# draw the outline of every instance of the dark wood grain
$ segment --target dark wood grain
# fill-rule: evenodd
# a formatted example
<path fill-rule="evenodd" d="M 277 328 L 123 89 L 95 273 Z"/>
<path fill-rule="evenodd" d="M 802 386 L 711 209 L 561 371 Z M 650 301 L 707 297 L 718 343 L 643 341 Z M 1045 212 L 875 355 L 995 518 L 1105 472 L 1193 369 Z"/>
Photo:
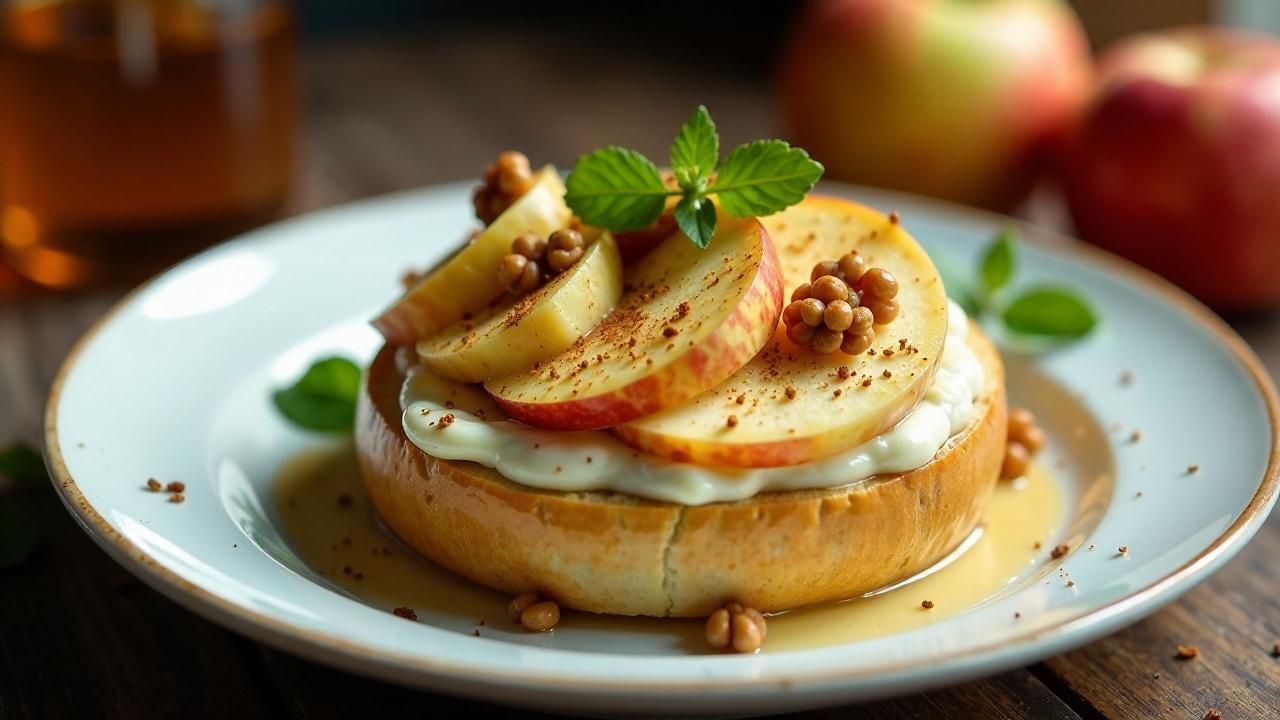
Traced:
<path fill-rule="evenodd" d="M 727 145 L 771 132 L 767 77 L 715 69 L 691 71 L 676 59 L 644 47 L 585 48 L 540 35 L 482 30 L 424 41 L 382 39 L 311 46 L 306 53 L 307 111 L 294 212 L 429 183 L 475 177 L 487 159 L 508 146 L 523 149 L 536 161 L 568 165 L 579 151 L 608 142 L 625 144 L 661 158 L 672 131 L 696 103 L 707 103 L 720 121 Z M 37 553 L 25 567 L 0 575 L 0 717 L 98 716 L 337 717 L 396 717 L 489 712 L 492 708 L 395 687 L 346 674 L 257 645 L 201 620 L 130 578 L 88 540 L 48 491 L 27 499 L 45 535 Z M 1238 559 L 1175 605 L 1109 639 L 1026 670 L 913 697 L 809 713 L 810 718 L 937 718 L 1200 717 L 1211 706 L 1232 717 L 1275 717 L 1280 706 L 1280 662 L 1267 653 L 1280 636 L 1280 523 L 1272 520 Z M 38 439 L 44 395 L 57 365 L 80 333 L 121 293 L 112 290 L 64 296 L 28 288 L 0 268 L 0 444 L 15 437 Z M 1280 316 L 1240 322 L 1239 328 L 1275 373 L 1280 367 Z M 1197 645 L 1201 657 L 1182 663 L 1171 658 L 1177 644 Z M 529 716 L 524 712 L 497 710 L 498 716 Z"/>

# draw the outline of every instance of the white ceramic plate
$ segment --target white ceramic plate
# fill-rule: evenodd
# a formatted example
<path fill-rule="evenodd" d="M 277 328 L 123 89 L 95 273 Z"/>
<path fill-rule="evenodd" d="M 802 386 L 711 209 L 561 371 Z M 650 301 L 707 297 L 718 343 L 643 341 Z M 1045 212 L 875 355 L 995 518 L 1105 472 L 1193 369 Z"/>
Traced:
<path fill-rule="evenodd" d="M 1277 400 L 1264 371 L 1245 345 L 1217 318 L 1157 278 L 1088 248 L 1064 242 L 1029 242 L 1022 255 L 1021 283 L 1049 279 L 1079 286 L 1104 311 L 1105 323 L 1086 341 L 1036 359 L 1008 357 L 1011 396 L 1050 417 L 1051 454 L 1070 512 L 1059 534 L 1075 548 L 1094 543 L 1099 552 L 1074 552 L 1062 564 L 1077 584 L 1026 582 L 960 615 L 905 633 L 836 647 L 750 656 L 694 655 L 657 637 L 592 630 L 472 638 L 459 618 L 435 617 L 414 625 L 335 590 L 296 560 L 274 522 L 269 483 L 284 459 L 321 440 L 285 425 L 270 405 L 269 393 L 328 351 L 369 358 L 379 341 L 365 321 L 395 295 L 402 270 L 441 258 L 470 225 L 467 186 L 449 185 L 352 204 L 264 228 L 186 261 L 132 294 L 86 335 L 63 366 L 50 397 L 47 419 L 48 461 L 65 503 L 104 550 L 151 585 L 206 617 L 286 650 L 368 675 L 493 701 L 580 712 L 765 713 L 880 697 L 951 683 L 1027 664 L 1101 637 L 1150 613 L 1193 586 L 1235 554 L 1261 525 L 1277 496 Z M 901 212 L 905 225 L 932 251 L 971 264 L 1002 218 L 885 192 L 830 185 L 825 191 Z M 179 507 L 138 489 L 151 476 L 185 481 L 187 501 Z M 1129 441 L 1132 427 L 1144 433 L 1140 442 Z M 1127 369 L 1136 381 L 1117 381 Z"/>

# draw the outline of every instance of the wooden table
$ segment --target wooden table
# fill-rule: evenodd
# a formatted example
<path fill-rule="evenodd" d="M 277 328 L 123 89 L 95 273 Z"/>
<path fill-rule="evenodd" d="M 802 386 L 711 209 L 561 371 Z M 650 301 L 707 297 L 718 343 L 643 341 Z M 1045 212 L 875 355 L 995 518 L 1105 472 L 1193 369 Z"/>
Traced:
<path fill-rule="evenodd" d="M 579 152 L 610 142 L 632 146 L 660 159 L 675 128 L 699 101 L 712 108 L 728 145 L 771 134 L 767 86 L 759 79 L 713 70 L 691 72 L 659 53 L 597 54 L 584 63 L 582 50 L 526 36 L 473 32 L 458 38 L 419 43 L 384 39 L 309 47 L 306 56 L 306 148 L 295 211 L 429 183 L 474 177 L 499 150 L 519 147 L 536 161 L 568 166 Z M 0 574 L 0 718 L 99 716 L 317 717 L 359 715 L 410 717 L 433 711 L 478 712 L 474 703 L 424 694 L 352 676 L 272 650 L 206 622 L 141 584 L 98 550 L 48 491 L 32 502 L 44 539 L 26 566 Z M 1128 717 L 1201 718 L 1211 706 L 1228 718 L 1280 717 L 1280 660 L 1269 654 L 1280 635 L 1280 520 L 1273 518 L 1241 555 L 1207 582 L 1155 616 L 1092 646 L 998 677 L 903 699 L 811 713 L 822 718 L 1067 718 Z M 0 446 L 12 438 L 39 439 L 44 396 L 60 360 L 80 333 L 117 298 L 117 291 L 62 296 L 19 286 L 0 272 Z M 1273 372 L 1280 372 L 1280 315 L 1236 324 Z M 1201 656 L 1189 662 L 1172 659 L 1178 644 L 1197 645 Z M 504 717 L 525 715 L 497 708 Z"/>

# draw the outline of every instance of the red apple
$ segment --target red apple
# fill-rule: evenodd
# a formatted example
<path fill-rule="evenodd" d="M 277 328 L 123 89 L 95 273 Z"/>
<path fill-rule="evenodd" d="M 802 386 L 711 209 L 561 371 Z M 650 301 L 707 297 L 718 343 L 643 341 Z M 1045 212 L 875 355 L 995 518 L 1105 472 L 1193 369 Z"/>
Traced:
<path fill-rule="evenodd" d="M 1097 91 L 1063 152 L 1063 183 L 1077 229 L 1085 238 L 1159 272 L 1221 312 L 1252 310 L 1280 302 L 1280 39 L 1205 28 L 1136 36 L 1109 49 L 1100 60 Z"/>
<path fill-rule="evenodd" d="M 1065 3 L 1054 0 L 821 0 L 809 4 L 784 54 L 777 81 L 784 124 L 790 136 L 826 166 L 828 177 L 894 188 L 993 208 L 1008 208 L 1026 195 L 1056 134 L 1065 128 L 1087 94 L 1090 64 L 1086 39 L 1077 19 Z"/>

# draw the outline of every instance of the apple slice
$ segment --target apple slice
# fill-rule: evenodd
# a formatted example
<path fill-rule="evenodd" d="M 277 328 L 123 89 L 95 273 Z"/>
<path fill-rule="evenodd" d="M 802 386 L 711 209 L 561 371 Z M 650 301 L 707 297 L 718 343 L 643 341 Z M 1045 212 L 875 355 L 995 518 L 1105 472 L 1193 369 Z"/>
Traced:
<path fill-rule="evenodd" d="M 533 426 L 555 429 L 593 429 L 607 427 L 676 405 L 712 387 L 747 363 L 772 336 L 781 311 L 783 298 L 782 278 L 776 251 L 759 220 L 722 217 L 707 249 L 699 249 L 682 234 L 672 235 L 624 274 L 626 292 L 615 310 L 596 329 L 564 353 L 526 371 L 487 382 L 486 387 L 511 417 Z"/>
<path fill-rule="evenodd" d="M 565 188 L 556 170 L 549 166 L 540 171 L 532 187 L 495 220 L 452 257 L 429 273 L 372 323 L 392 345 L 410 345 L 487 308 L 505 292 L 494 272 L 501 258 L 509 252 L 514 238 L 527 232 L 544 237 L 568 224 L 571 213 L 564 201 Z"/>
<path fill-rule="evenodd" d="M 616 427 L 615 433 L 632 447 L 675 460 L 708 465 L 759 467 L 790 465 L 826 457 L 860 444 L 897 424 L 920 400 L 936 370 L 947 328 L 948 306 L 942 282 L 927 254 L 900 226 L 870 208 L 835 198 L 811 197 L 800 204 L 762 221 L 779 248 L 788 290 L 809 281 L 812 266 L 857 248 L 871 266 L 887 268 L 899 280 L 900 315 L 888 325 L 876 326 L 876 341 L 867 353 L 854 357 L 838 352 L 824 356 L 790 343 L 780 325 L 773 339 L 753 361 L 714 388 L 677 407 Z"/>
<path fill-rule="evenodd" d="M 419 341 L 417 349 L 423 364 L 442 378 L 461 382 L 479 382 L 523 370 L 566 350 L 595 327 L 617 303 L 622 293 L 622 266 L 617 246 L 610 233 L 603 233 L 585 252 L 577 263 L 534 292 L 487 313 L 487 317 L 474 322 L 466 320 L 439 335 Z"/>

